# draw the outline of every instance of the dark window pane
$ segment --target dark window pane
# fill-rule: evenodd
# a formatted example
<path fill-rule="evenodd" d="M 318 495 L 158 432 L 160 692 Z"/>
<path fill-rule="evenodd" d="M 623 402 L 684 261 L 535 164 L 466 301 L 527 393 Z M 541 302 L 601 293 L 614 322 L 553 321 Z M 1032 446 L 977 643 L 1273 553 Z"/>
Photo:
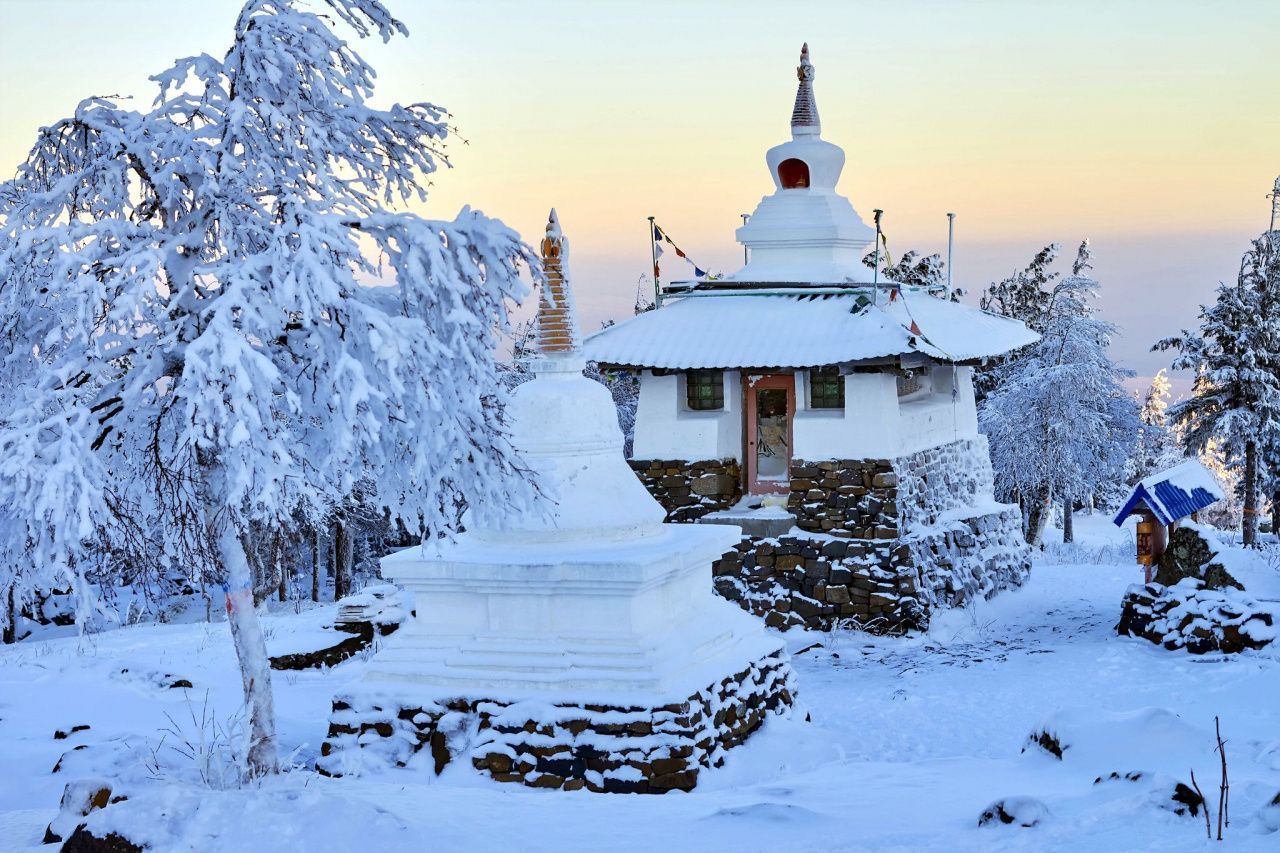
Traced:
<path fill-rule="evenodd" d="M 843 409 L 845 404 L 843 378 L 836 367 L 813 368 L 809 373 L 810 395 L 810 407 L 816 409 Z"/>
<path fill-rule="evenodd" d="M 686 401 L 689 409 L 702 411 L 723 409 L 723 371 L 717 370 L 694 370 L 688 372 L 686 376 Z"/>

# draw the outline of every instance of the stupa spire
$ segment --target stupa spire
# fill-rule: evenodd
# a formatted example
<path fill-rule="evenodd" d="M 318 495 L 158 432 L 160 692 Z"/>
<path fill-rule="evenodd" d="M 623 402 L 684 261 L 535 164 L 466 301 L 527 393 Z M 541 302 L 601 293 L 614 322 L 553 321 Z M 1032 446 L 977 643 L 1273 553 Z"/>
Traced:
<path fill-rule="evenodd" d="M 546 356 L 580 351 L 581 342 L 566 267 L 568 245 L 561 230 L 554 207 L 550 212 L 545 236 L 541 244 L 541 254 L 544 279 L 536 321 L 536 341 L 539 352 Z"/>
<path fill-rule="evenodd" d="M 812 85 L 816 70 L 810 60 L 807 42 L 802 45 L 800 64 L 797 68 L 798 86 L 791 122 L 793 137 L 802 136 L 816 136 L 821 134 L 820 120 Z"/>

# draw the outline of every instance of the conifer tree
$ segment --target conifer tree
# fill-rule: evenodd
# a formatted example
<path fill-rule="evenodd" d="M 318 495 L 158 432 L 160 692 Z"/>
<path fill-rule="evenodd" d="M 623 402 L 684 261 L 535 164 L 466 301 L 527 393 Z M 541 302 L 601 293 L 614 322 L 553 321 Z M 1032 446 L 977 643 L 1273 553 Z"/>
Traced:
<path fill-rule="evenodd" d="M 1138 405 L 1121 384 L 1130 373 L 1116 366 L 1105 351 L 1115 331 L 1114 326 L 1096 317 L 1093 302 L 1101 285 L 1088 274 L 1092 262 L 1087 240 L 1080 247 L 1070 276 L 1061 280 L 1048 295 L 1039 340 L 1009 362 L 1004 380 L 986 399 L 979 412 L 981 430 L 989 436 L 998 489 L 1023 498 L 1026 539 L 1033 545 L 1040 544 L 1052 501 L 1062 501 L 1065 541 L 1071 541 L 1074 502 L 1094 494 L 1107 482 L 1121 476 L 1138 436 Z"/>
<path fill-rule="evenodd" d="M 1146 476 L 1175 465 L 1184 456 L 1169 422 L 1168 411 L 1171 399 L 1171 383 L 1164 368 L 1156 373 L 1144 395 L 1140 415 L 1141 427 L 1135 451 L 1129 469 L 1128 483 L 1132 485 Z"/>
<path fill-rule="evenodd" d="M 1041 332 L 1047 320 L 1047 313 L 1052 297 L 1052 284 L 1060 274 L 1050 268 L 1056 259 L 1059 249 L 1058 244 L 1053 243 L 1038 251 L 1027 267 L 996 283 L 990 284 L 979 299 L 981 309 L 1022 321 L 1034 331 Z M 999 386 L 1008 373 L 1008 365 L 1020 355 L 1016 352 L 988 360 L 975 371 L 974 380 L 975 396 L 979 404 Z"/>
<path fill-rule="evenodd" d="M 1280 298 L 1280 251 L 1267 234 L 1257 239 L 1243 256 L 1235 282 L 1219 284 L 1213 306 L 1200 306 L 1200 329 L 1158 341 L 1155 350 L 1178 350 L 1172 368 L 1192 370 L 1195 376 L 1191 397 L 1170 407 L 1168 416 L 1179 428 L 1187 451 L 1201 454 L 1215 441 L 1231 467 L 1240 469 L 1243 502 L 1242 539 L 1247 546 L 1256 544 L 1259 507 L 1258 492 L 1264 452 L 1280 443 Z"/>

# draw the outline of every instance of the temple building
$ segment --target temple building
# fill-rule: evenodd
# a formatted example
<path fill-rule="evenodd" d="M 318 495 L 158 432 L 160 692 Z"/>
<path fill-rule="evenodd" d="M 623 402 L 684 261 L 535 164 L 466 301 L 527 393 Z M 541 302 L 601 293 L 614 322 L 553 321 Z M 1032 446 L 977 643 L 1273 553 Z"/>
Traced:
<path fill-rule="evenodd" d="M 735 526 L 664 524 L 665 511 L 642 486 L 624 460 L 622 435 L 610 392 L 587 376 L 565 263 L 565 243 L 553 210 L 541 248 L 545 277 L 536 324 L 537 357 L 530 366 L 535 378 L 516 388 L 508 411 L 512 445 L 536 478 L 540 497 L 531 507 L 472 507 L 464 520 L 465 532 L 431 547 L 413 547 L 383 558 L 382 572 L 415 596 L 415 617 L 376 655 L 363 678 L 337 697 L 318 769 L 333 776 L 357 772 L 365 765 L 425 763 L 439 772 L 456 761 L 499 781 L 552 789 L 655 793 L 692 789 L 704 769 L 717 766 L 771 716 L 790 713 L 796 683 L 781 640 L 750 615 L 716 596 L 709 581 L 712 563 L 741 540 Z"/>
<path fill-rule="evenodd" d="M 584 353 L 604 368 L 634 370 L 641 378 L 631 466 L 674 521 L 729 522 L 745 526 L 748 536 L 716 565 L 716 589 L 777 626 L 828 627 L 847 618 L 892 629 L 925 625 L 930 610 L 1020 584 L 1030 567 L 1017 508 L 996 504 L 986 438 L 978 433 L 973 383 L 974 366 L 1037 340 L 1022 323 L 953 301 L 948 293 L 888 282 L 863 262 L 877 235 L 836 188 L 846 160 L 842 148 L 822 138 L 807 44 L 801 54 L 790 138 L 764 156 L 774 187 L 735 235 L 749 256 L 745 266 L 728 276 L 673 283 L 663 288 L 659 308 L 588 336 Z"/>

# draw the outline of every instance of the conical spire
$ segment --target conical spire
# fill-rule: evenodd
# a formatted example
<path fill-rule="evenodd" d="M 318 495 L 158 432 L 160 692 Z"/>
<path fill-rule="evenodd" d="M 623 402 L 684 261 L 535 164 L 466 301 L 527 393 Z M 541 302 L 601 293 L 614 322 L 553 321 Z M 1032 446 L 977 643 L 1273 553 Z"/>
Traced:
<path fill-rule="evenodd" d="M 800 58 L 800 64 L 797 68 L 797 75 L 799 82 L 791 123 L 793 136 L 820 136 L 820 121 L 812 84 L 815 74 L 815 69 L 809 58 L 807 41 L 802 47 Z"/>
<path fill-rule="evenodd" d="M 568 246 L 560 227 L 554 207 L 550 212 L 541 251 L 544 280 L 536 321 L 536 337 L 538 350 L 545 356 L 580 351 L 580 339 L 572 296 L 565 267 Z"/>

